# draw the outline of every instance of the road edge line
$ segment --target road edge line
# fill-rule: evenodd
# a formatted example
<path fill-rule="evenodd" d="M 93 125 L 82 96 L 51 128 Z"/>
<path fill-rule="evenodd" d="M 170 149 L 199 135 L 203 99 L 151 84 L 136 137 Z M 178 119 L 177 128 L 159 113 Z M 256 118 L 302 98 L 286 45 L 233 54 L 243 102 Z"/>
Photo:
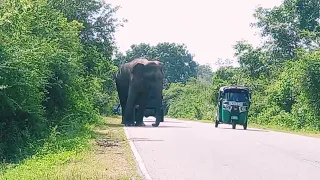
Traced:
<path fill-rule="evenodd" d="M 124 131 L 128 141 L 129 141 L 130 146 L 135 158 L 135 159 L 142 174 L 144 179 L 147 180 L 152 180 L 152 179 L 148 172 L 147 171 L 147 170 L 139 153 L 134 143 L 130 138 L 129 131 L 128 133 L 127 127 L 123 127 L 124 129 Z"/>

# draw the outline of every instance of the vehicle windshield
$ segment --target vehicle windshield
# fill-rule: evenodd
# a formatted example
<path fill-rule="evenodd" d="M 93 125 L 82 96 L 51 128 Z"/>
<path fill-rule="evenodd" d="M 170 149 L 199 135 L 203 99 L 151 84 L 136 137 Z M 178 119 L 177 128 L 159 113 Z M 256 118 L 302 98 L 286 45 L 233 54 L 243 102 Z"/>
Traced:
<path fill-rule="evenodd" d="M 249 97 L 248 99 L 248 94 L 244 92 L 225 92 L 224 98 L 228 101 L 230 101 L 243 102 L 248 101 Z"/>

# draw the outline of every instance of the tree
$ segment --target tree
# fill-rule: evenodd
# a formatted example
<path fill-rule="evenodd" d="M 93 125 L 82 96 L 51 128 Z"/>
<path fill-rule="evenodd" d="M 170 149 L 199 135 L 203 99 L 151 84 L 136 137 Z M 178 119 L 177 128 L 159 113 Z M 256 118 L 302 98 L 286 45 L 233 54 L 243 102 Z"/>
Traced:
<path fill-rule="evenodd" d="M 117 69 L 111 57 L 113 56 L 116 48 L 115 44 L 114 33 L 118 27 L 121 27 L 126 21 L 125 19 L 121 21 L 115 17 L 115 14 L 120 7 L 119 6 L 113 7 L 102 0 L 75 0 L 71 1 L 59 0 L 49 0 L 49 5 L 55 9 L 61 11 L 67 18 L 69 22 L 75 20 L 83 24 L 84 27 L 81 31 L 79 37 L 83 46 L 83 55 L 82 62 L 85 68 L 85 74 L 89 83 L 88 84 L 88 88 L 93 94 L 94 99 L 92 101 L 102 114 L 108 114 L 112 112 L 110 106 L 115 103 L 116 97 L 113 76 Z"/>
<path fill-rule="evenodd" d="M 232 61 L 219 59 L 217 63 L 221 66 L 214 74 L 212 78 L 213 82 L 211 86 L 203 88 L 203 81 L 195 81 L 191 79 L 185 84 L 172 84 L 169 89 L 165 91 L 164 95 L 169 108 L 168 114 L 175 117 L 200 118 L 210 118 L 203 116 L 204 112 L 208 111 L 208 106 L 217 104 L 217 92 L 221 86 L 232 85 L 244 85 L 250 88 L 252 93 L 251 105 L 249 112 L 249 121 L 263 125 L 267 124 L 284 127 L 289 129 L 320 130 L 320 105 L 319 101 L 320 81 L 320 56 L 319 52 L 320 48 L 320 1 L 316 0 L 285 0 L 280 6 L 269 9 L 258 7 L 254 15 L 257 21 L 253 25 L 259 28 L 263 39 L 262 45 L 258 47 L 254 47 L 245 41 L 239 41 L 234 46 L 235 54 L 240 65 L 239 68 L 231 67 Z M 200 65 L 197 70 L 199 77 L 205 69 Z M 209 89 L 212 101 L 208 101 L 208 92 Z"/>
<path fill-rule="evenodd" d="M 51 137 L 57 138 L 76 134 L 101 118 L 100 114 L 107 114 L 112 111 L 111 107 L 116 99 L 116 92 L 114 87 L 113 76 L 116 69 L 111 57 L 114 53 L 115 47 L 113 34 L 118 27 L 122 25 L 114 15 L 118 8 L 113 8 L 102 0 L 75 0 L 71 1 L 59 0 L 3 0 L 0 4 L 0 97 L 0 159 L 12 160 L 37 151 L 36 147 L 40 146 L 49 136 L 53 129 L 55 134 Z M 61 148 L 69 148 L 62 144 Z M 28 144 L 32 144 L 29 149 Z"/>
<path fill-rule="evenodd" d="M 320 28 L 318 18 L 320 18 L 319 11 L 320 5 L 319 1 L 307 0 L 285 0 L 280 6 L 272 9 L 268 9 L 260 7 L 256 9 L 256 12 L 254 13 L 254 17 L 257 18 L 257 22 L 251 25 L 261 29 L 261 33 L 262 37 L 266 37 L 270 39 L 264 44 L 272 53 L 271 57 L 273 61 L 278 62 L 282 62 L 289 59 L 298 59 L 296 50 L 300 48 L 305 49 L 311 50 L 316 49 L 320 47 L 319 40 L 319 36 Z"/>
<path fill-rule="evenodd" d="M 0 91 L 0 97 L 1 101 L 0 106 L 0 159 L 15 159 L 22 155 L 26 155 L 29 149 L 25 146 L 29 143 L 38 142 L 49 134 L 52 127 L 57 127 L 57 131 L 61 132 L 66 131 L 71 127 L 75 129 L 86 123 L 98 120 L 98 115 L 94 109 L 90 100 L 91 94 L 86 91 L 85 85 L 86 80 L 83 74 L 84 69 L 81 62 L 82 50 L 82 46 L 80 42 L 79 36 L 82 25 L 76 21 L 67 22 L 65 17 L 60 13 L 49 6 L 46 0 L 40 0 L 36 1 L 30 0 L 17 1 L 5 0 L 0 5 L 0 22 L 1 26 L 0 31 L 0 50 L 1 54 L 0 61 L 0 83 L 2 87 Z M 33 147 L 30 151 L 37 151 Z"/>
<path fill-rule="evenodd" d="M 235 51 L 235 56 L 237 56 L 241 68 L 246 72 L 243 73 L 248 73 L 249 77 L 256 78 L 260 77 L 260 75 L 271 75 L 267 73 L 269 72 L 268 65 L 269 65 L 267 61 L 266 52 L 265 52 L 260 48 L 255 49 L 249 44 L 245 41 L 238 41 L 236 45 L 233 46 L 236 52 Z"/>
<path fill-rule="evenodd" d="M 296 0 L 295 4 L 296 8 L 296 12 L 298 16 L 299 22 L 299 29 L 304 30 L 306 30 L 310 32 L 316 32 L 319 36 L 320 31 L 320 27 L 319 23 L 320 13 L 319 8 L 320 10 L 320 1 L 314 0 Z"/>
<path fill-rule="evenodd" d="M 199 65 L 197 69 L 197 77 L 198 79 L 210 84 L 212 83 L 213 73 L 212 68 L 208 65 Z"/>

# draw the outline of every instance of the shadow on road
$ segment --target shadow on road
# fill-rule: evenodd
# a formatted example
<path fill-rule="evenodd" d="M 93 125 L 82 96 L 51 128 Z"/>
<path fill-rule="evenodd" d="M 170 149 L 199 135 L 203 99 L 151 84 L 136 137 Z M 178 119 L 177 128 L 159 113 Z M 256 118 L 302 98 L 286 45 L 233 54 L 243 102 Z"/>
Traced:
<path fill-rule="evenodd" d="M 165 123 L 182 123 L 184 122 L 172 121 L 168 120 L 164 120 Z M 155 122 L 155 120 L 144 120 L 144 122 Z"/>
<path fill-rule="evenodd" d="M 245 131 L 252 131 L 265 132 L 270 132 L 270 131 L 258 129 L 248 129 Z"/>
<path fill-rule="evenodd" d="M 183 123 L 185 122 L 173 121 L 172 121 L 167 120 L 163 122 L 172 123 Z"/>
<path fill-rule="evenodd" d="M 164 140 L 159 140 L 144 138 L 130 138 L 127 140 L 131 140 L 135 142 L 138 141 L 152 141 L 159 142 Z"/>
<path fill-rule="evenodd" d="M 178 126 L 162 125 L 161 124 L 157 127 L 152 127 L 151 123 L 150 125 L 142 126 L 124 126 L 123 124 L 119 124 L 109 123 L 106 125 L 109 127 L 121 127 L 136 128 L 140 128 L 138 127 L 143 128 L 189 128 L 191 127 Z M 146 122 L 154 123 L 156 121 L 143 121 Z M 177 123 L 175 122 L 167 122 L 170 123 Z M 179 123 L 181 122 L 176 122 Z"/>
<path fill-rule="evenodd" d="M 126 126 L 129 128 L 191 128 L 189 127 L 181 126 L 177 126 L 163 125 L 160 124 L 158 127 L 153 127 L 152 125 L 140 126 Z"/>
<path fill-rule="evenodd" d="M 219 129 L 233 130 L 238 130 L 247 131 L 251 131 L 255 132 L 253 131 L 260 132 L 270 132 L 270 131 L 258 129 L 246 129 L 248 130 L 240 129 L 235 129 L 223 127 L 219 127 Z"/>

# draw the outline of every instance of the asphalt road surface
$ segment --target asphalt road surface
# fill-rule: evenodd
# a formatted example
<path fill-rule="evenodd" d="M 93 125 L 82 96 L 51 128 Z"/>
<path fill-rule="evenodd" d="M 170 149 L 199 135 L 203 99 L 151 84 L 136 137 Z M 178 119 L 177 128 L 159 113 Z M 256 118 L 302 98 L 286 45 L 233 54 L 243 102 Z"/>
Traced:
<path fill-rule="evenodd" d="M 320 139 L 284 133 L 255 129 L 249 127 L 244 131 L 242 126 L 238 125 L 236 130 L 232 129 L 230 125 L 220 125 L 216 129 L 213 124 L 190 121 L 183 121 L 166 118 L 164 122 L 157 128 L 151 127 L 151 123 L 154 122 L 154 118 L 145 118 L 146 127 L 127 127 L 128 133 L 142 159 L 147 171 L 152 179 L 157 180 L 320 180 Z"/>

